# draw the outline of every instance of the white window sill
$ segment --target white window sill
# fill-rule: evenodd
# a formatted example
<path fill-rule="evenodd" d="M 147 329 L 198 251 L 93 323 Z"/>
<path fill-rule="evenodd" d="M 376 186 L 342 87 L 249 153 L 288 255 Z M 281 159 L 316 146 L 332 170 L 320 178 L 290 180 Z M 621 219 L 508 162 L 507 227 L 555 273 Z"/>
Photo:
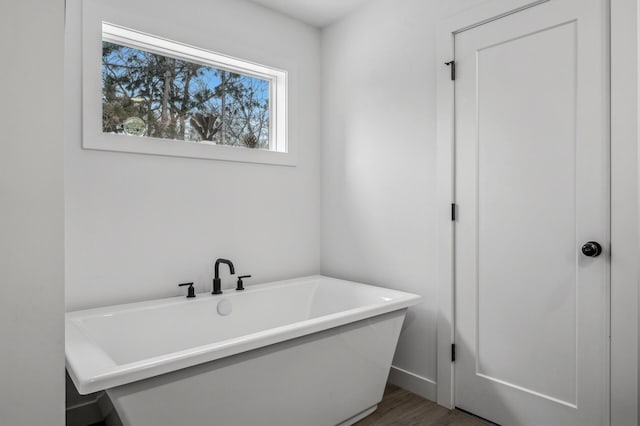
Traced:
<path fill-rule="evenodd" d="M 254 149 L 224 145 L 218 145 L 206 142 L 193 142 L 146 137 L 140 137 L 117 134 L 97 133 L 83 138 L 83 148 L 87 149 L 169 156 L 253 163 L 288 166 L 296 166 L 296 159 L 293 152 L 280 152 L 261 149 Z"/>

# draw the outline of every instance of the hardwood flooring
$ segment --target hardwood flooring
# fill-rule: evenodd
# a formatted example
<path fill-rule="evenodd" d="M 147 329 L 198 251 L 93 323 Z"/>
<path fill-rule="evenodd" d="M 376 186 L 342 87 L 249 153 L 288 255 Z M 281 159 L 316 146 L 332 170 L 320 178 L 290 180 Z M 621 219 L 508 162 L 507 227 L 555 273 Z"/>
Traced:
<path fill-rule="evenodd" d="M 378 405 L 378 409 L 372 414 L 355 424 L 354 426 L 486 426 L 492 424 L 457 410 L 449 410 L 421 397 L 394 385 L 387 385 L 382 402 Z"/>

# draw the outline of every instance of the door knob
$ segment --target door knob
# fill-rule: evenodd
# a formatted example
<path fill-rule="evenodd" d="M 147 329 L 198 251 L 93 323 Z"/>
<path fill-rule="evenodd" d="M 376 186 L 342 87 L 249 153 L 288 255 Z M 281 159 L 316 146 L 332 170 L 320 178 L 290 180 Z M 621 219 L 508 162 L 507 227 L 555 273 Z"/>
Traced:
<path fill-rule="evenodd" d="M 602 246 L 597 242 L 593 241 L 589 241 L 582 246 L 582 252 L 585 256 L 592 257 L 598 257 L 602 252 Z"/>

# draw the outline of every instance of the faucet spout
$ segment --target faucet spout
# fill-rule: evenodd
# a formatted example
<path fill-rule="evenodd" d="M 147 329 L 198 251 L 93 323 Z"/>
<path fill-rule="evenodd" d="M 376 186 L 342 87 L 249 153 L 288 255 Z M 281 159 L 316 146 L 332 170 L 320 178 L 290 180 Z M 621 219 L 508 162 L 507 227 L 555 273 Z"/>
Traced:
<path fill-rule="evenodd" d="M 230 272 L 233 276 L 235 273 L 234 264 L 229 260 L 221 258 L 216 260 L 214 270 L 213 289 L 212 294 L 222 294 L 221 285 L 221 280 L 219 274 L 219 264 L 225 264 L 229 266 Z"/>

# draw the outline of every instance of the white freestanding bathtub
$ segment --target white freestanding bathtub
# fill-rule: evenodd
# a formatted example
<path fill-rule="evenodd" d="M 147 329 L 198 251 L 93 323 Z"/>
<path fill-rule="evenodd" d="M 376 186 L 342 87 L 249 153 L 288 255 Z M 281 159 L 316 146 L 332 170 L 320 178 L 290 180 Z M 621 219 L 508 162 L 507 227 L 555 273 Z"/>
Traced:
<path fill-rule="evenodd" d="M 330 426 L 351 424 L 374 411 L 381 398 L 407 307 L 419 302 L 420 296 L 321 276 L 311 277 L 251 286 L 243 292 L 228 289 L 221 295 L 200 294 L 194 299 L 179 297 L 66 313 L 66 363 L 68 371 L 79 392 L 85 394 L 105 389 L 125 426 Z"/>

